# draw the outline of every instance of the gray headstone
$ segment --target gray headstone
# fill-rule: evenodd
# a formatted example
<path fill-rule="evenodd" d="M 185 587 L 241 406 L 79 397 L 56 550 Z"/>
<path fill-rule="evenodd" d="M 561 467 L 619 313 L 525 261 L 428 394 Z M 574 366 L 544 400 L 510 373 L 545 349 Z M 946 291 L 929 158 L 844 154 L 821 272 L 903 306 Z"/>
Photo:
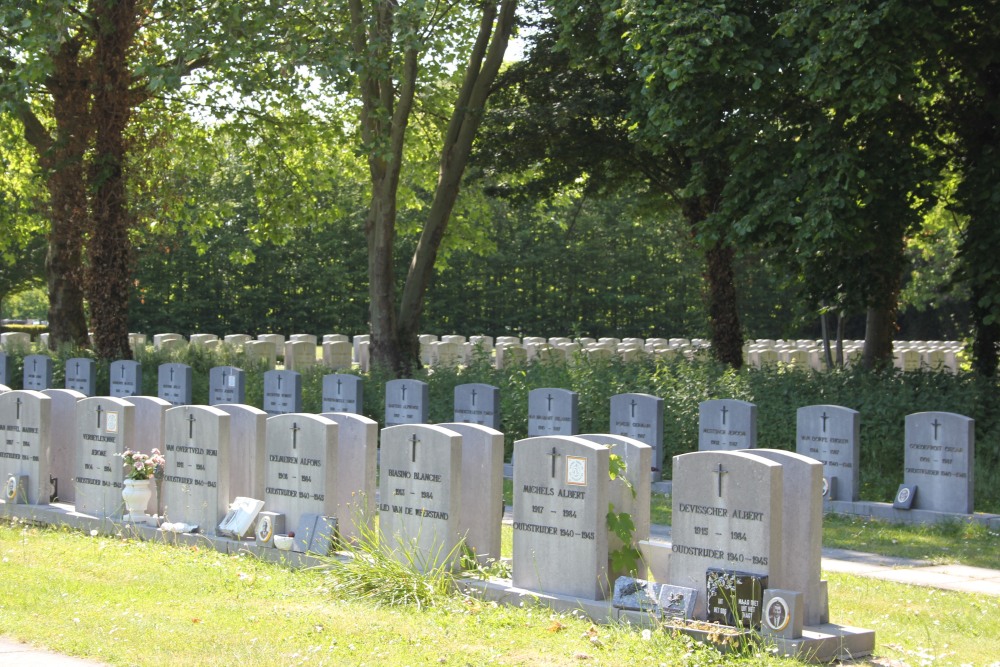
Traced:
<path fill-rule="evenodd" d="M 610 454 L 620 457 L 625 466 L 624 475 L 617 476 L 609 485 L 609 501 L 617 514 L 626 513 L 631 516 L 634 527 L 631 546 L 637 550 L 639 541 L 649 539 L 650 534 L 651 514 L 650 506 L 652 447 L 635 439 L 622 436 L 606 434 L 585 434 L 578 436 L 590 442 L 610 447 Z M 617 535 L 609 533 L 609 550 L 613 551 L 622 547 L 623 543 Z M 640 560 L 636 566 L 636 574 L 641 578 L 646 578 L 646 565 Z M 628 569 L 615 570 L 609 562 L 609 570 L 612 578 L 629 574 Z"/>
<path fill-rule="evenodd" d="M 231 334 L 224 336 L 223 341 L 225 344 L 236 348 L 241 348 L 248 342 L 253 340 L 252 337 L 247 334 Z"/>
<path fill-rule="evenodd" d="M 287 370 L 272 370 L 264 373 L 263 384 L 263 410 L 270 415 L 298 413 L 302 411 L 302 381 L 301 376 L 298 372 Z"/>
<path fill-rule="evenodd" d="M 294 370 L 300 372 L 304 372 L 316 364 L 316 342 L 305 340 L 292 340 L 285 344 L 284 365 L 287 370 Z"/>
<path fill-rule="evenodd" d="M 500 393 L 498 388 L 491 385 L 479 383 L 456 385 L 454 392 L 454 422 L 459 423 L 472 423 L 486 426 L 492 429 L 499 429 L 501 421 L 500 404 Z"/>
<path fill-rule="evenodd" d="M 756 413 L 756 405 L 745 401 L 730 399 L 717 399 L 699 403 L 699 451 L 728 451 L 752 448 L 756 446 L 757 436 Z M 676 480 L 676 471 L 673 476 Z"/>
<path fill-rule="evenodd" d="M 578 405 L 579 395 L 575 392 L 563 389 L 553 388 L 538 388 L 530 391 L 528 396 L 527 433 L 528 437 L 555 435 L 564 436 L 577 434 L 578 430 Z"/>
<path fill-rule="evenodd" d="M 622 576 L 615 579 L 613 598 L 613 604 L 614 608 L 654 613 L 658 612 L 658 603 L 662 586 L 663 585 L 641 579 L 628 576 Z"/>
<path fill-rule="evenodd" d="M 220 366 L 211 368 L 209 374 L 209 405 L 234 404 L 245 404 L 245 372 L 241 369 L 231 366 Z"/>
<path fill-rule="evenodd" d="M 2 436 L 0 443 L 0 483 L 6 483 L 9 477 L 27 476 L 26 497 L 26 504 L 39 505 L 48 504 L 50 492 L 50 453 L 51 399 L 40 392 L 29 390 L 19 390 L 0 394 L 0 429 Z"/>
<path fill-rule="evenodd" d="M 142 395 L 142 368 L 141 363 L 133 360 L 119 360 L 111 363 L 110 368 L 110 396 L 123 398 Z"/>
<path fill-rule="evenodd" d="M 566 595 L 595 600 L 605 600 L 611 591 L 607 573 L 608 533 L 606 520 L 609 504 L 609 448 L 571 436 L 543 436 L 520 440 L 514 443 L 514 460 L 513 585 L 540 593 Z"/>
<path fill-rule="evenodd" d="M 820 462 L 802 454 L 770 449 L 755 449 L 753 454 L 782 464 L 783 490 L 782 527 L 781 535 L 783 551 L 780 570 L 770 569 L 769 587 L 798 591 L 802 593 L 805 608 L 804 615 L 806 624 L 812 626 L 821 624 L 824 618 L 828 618 L 828 610 L 822 606 L 825 601 L 821 593 L 821 562 L 823 514 L 822 499 L 823 466 Z"/>
<path fill-rule="evenodd" d="M 359 376 L 346 374 L 328 374 L 323 377 L 322 386 L 322 412 L 334 412 L 363 414 L 363 382 Z"/>
<path fill-rule="evenodd" d="M 661 469 L 664 464 L 663 457 L 663 434 L 664 402 L 662 398 L 647 394 L 635 393 L 613 395 L 610 400 L 610 433 L 627 437 L 649 445 L 652 449 L 652 481 L 659 481 L 661 477 Z"/>
<path fill-rule="evenodd" d="M 385 391 L 385 417 L 384 422 L 387 427 L 404 424 L 426 424 L 429 420 L 428 414 L 429 406 L 429 392 L 427 384 L 418 380 L 406 379 L 387 381 Z"/>
<path fill-rule="evenodd" d="M 354 350 L 352 344 L 347 341 L 329 341 L 323 343 L 322 347 L 323 353 L 323 364 L 333 370 L 350 369 L 353 363 L 353 354 Z"/>
<path fill-rule="evenodd" d="M 338 423 L 338 442 L 337 479 L 335 495 L 335 513 L 341 537 L 347 540 L 355 540 L 361 537 L 362 531 L 374 529 L 377 467 L 378 425 L 376 421 L 362 415 L 344 412 L 331 412 L 320 415 Z"/>
<path fill-rule="evenodd" d="M 668 619 L 693 619 L 698 596 L 698 590 L 694 588 L 677 586 L 666 584 L 660 587 L 658 603 L 661 616 Z"/>
<path fill-rule="evenodd" d="M 13 359 L 5 352 L 0 352 L 0 385 L 6 386 L 10 387 L 13 383 L 13 374 L 14 370 L 13 365 Z"/>
<path fill-rule="evenodd" d="M 93 359 L 85 358 L 73 358 L 68 360 L 65 365 L 65 389 L 77 391 L 85 396 L 93 396 L 97 394 L 96 387 L 96 364 Z"/>
<path fill-rule="evenodd" d="M 29 350 L 31 345 L 31 338 L 29 334 L 22 332 L 7 332 L 0 334 L 0 345 L 4 350 L 13 352 L 19 350 L 23 352 Z"/>
<path fill-rule="evenodd" d="M 748 452 L 706 451 L 678 455 L 673 458 L 672 538 L 669 584 L 705 590 L 706 572 L 714 568 L 766 576 L 772 571 L 780 571 L 782 554 L 781 541 L 783 497 L 782 465 Z M 696 603 L 695 619 L 706 620 L 706 601 L 700 596 Z"/>
<path fill-rule="evenodd" d="M 227 403 L 215 406 L 230 416 L 230 460 L 229 473 L 231 497 L 263 498 L 266 457 L 265 446 L 267 414 L 262 410 L 248 405 Z"/>
<path fill-rule="evenodd" d="M 911 508 L 963 514 L 973 514 L 974 499 L 975 423 L 973 419 L 958 414 L 943 412 L 924 412 L 907 415 L 905 422 L 904 484 L 915 485 L 918 489 Z"/>
<path fill-rule="evenodd" d="M 77 402 L 86 397 L 81 392 L 65 389 L 49 389 L 42 392 L 51 399 L 50 417 L 51 421 L 50 436 L 50 477 L 52 481 L 52 494 L 56 496 L 59 502 L 73 503 L 75 497 L 74 478 L 76 474 L 76 463 L 79 438 L 75 431 Z"/>
<path fill-rule="evenodd" d="M 107 397 L 82 398 L 76 403 L 75 434 L 78 441 L 75 471 L 75 508 L 78 513 L 100 517 L 121 516 L 123 511 L 122 486 L 124 475 L 123 459 L 119 456 L 127 449 L 138 450 L 148 455 L 153 447 L 139 447 L 135 439 L 135 408 L 123 399 Z"/>
<path fill-rule="evenodd" d="M 270 370 L 275 368 L 277 355 L 275 343 L 268 341 L 252 340 L 244 343 L 243 348 L 244 353 L 249 359 L 259 361 L 266 368 Z"/>
<path fill-rule="evenodd" d="M 859 497 L 860 416 L 857 411 L 845 407 L 830 405 L 814 405 L 797 409 L 796 449 L 798 453 L 820 461 L 824 467 L 823 476 L 826 480 L 824 501 L 857 501 Z"/>
<path fill-rule="evenodd" d="M 29 355 L 24 357 L 23 364 L 23 383 L 24 389 L 40 391 L 47 389 L 52 388 L 53 364 L 52 359 L 46 355 Z"/>
<path fill-rule="evenodd" d="M 192 370 L 189 365 L 178 363 L 168 363 L 159 365 L 158 372 L 158 397 L 164 399 L 174 406 L 180 406 L 189 405 L 192 401 Z"/>
<path fill-rule="evenodd" d="M 297 526 L 303 515 L 312 514 L 335 517 L 338 449 L 338 425 L 329 419 L 315 415 L 297 413 L 268 417 L 266 429 L 265 506 L 269 510 L 286 514 L 286 526 Z"/>
<path fill-rule="evenodd" d="M 784 590 L 772 587 L 764 592 L 763 601 L 761 630 L 763 635 L 767 635 L 788 639 L 796 639 L 802 636 L 802 629 L 805 616 L 805 607 L 802 593 L 791 590 Z M 808 621 L 804 622 L 809 625 L 814 625 Z"/>
<path fill-rule="evenodd" d="M 168 521 L 198 525 L 203 534 L 213 534 L 227 512 L 231 496 L 229 488 L 230 444 L 230 416 L 216 407 L 186 405 L 167 409 L 165 416 L 165 446 L 163 451 L 166 461 L 162 485 L 162 498 L 163 512 Z"/>
<path fill-rule="evenodd" d="M 461 489 L 461 521 L 460 532 L 466 535 L 466 545 L 476 553 L 477 559 L 484 563 L 491 559 L 499 562 L 501 555 L 501 519 L 503 515 L 503 469 L 504 435 L 498 430 L 478 424 L 464 423 L 447 423 L 439 425 L 462 436 Z"/>
<path fill-rule="evenodd" d="M 385 544 L 402 547 L 395 550 L 401 560 L 407 558 L 405 551 L 409 551 L 415 559 L 414 566 L 424 573 L 438 566 L 452 567 L 461 555 L 457 547 L 462 538 L 461 507 L 462 482 L 461 473 L 462 444 L 460 434 L 442 427 L 424 424 L 406 424 L 382 429 L 381 436 L 379 499 L 380 532 Z"/>

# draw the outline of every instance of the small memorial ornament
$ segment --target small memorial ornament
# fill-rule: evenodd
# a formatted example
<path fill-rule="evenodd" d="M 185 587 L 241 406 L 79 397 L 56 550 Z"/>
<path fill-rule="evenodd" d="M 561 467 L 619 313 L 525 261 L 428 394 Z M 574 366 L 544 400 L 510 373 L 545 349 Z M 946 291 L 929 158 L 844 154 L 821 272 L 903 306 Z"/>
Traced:
<path fill-rule="evenodd" d="M 150 482 L 157 470 L 162 470 L 166 460 L 159 450 L 154 448 L 148 456 L 142 452 L 126 449 L 121 455 L 126 471 L 122 494 L 126 509 L 125 518 L 133 520 L 147 520 L 146 508 L 152 496 L 152 490 Z"/>

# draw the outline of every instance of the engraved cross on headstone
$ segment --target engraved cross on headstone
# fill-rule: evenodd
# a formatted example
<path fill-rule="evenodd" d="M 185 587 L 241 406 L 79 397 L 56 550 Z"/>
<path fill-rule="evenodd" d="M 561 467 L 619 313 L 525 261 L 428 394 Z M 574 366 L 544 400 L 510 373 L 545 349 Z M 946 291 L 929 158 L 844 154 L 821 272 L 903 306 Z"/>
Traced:
<path fill-rule="evenodd" d="M 411 437 L 411 462 L 415 463 L 416 451 L 416 445 L 420 441 L 415 432 Z"/>
<path fill-rule="evenodd" d="M 97 428 L 100 429 L 101 427 L 101 416 L 104 411 L 101 405 L 99 404 L 96 409 L 97 417 Z"/>
<path fill-rule="evenodd" d="M 172 366 L 169 370 L 170 374 L 170 382 L 173 383 L 175 370 Z"/>
<path fill-rule="evenodd" d="M 302 429 L 297 425 L 297 422 L 293 422 L 291 429 L 293 436 L 293 442 L 292 440 L 293 449 L 297 449 L 297 432 Z"/>
<path fill-rule="evenodd" d="M 280 392 L 281 388 L 282 376 L 279 374 L 277 377 L 277 388 Z"/>
<path fill-rule="evenodd" d="M 635 419 L 635 411 L 637 404 L 637 403 L 634 398 L 633 398 L 630 403 L 631 409 L 631 418 Z"/>
<path fill-rule="evenodd" d="M 726 424 L 726 420 L 728 409 L 726 406 L 723 406 L 721 410 L 722 414 L 722 424 L 724 425 Z"/>
<path fill-rule="evenodd" d="M 718 475 L 718 497 L 721 498 L 722 492 L 722 475 L 728 473 L 728 471 L 724 470 L 721 463 L 719 463 L 717 469 L 712 471 L 712 473 Z"/>
<path fill-rule="evenodd" d="M 125 379 L 125 364 L 121 364 L 120 371 L 122 381 L 123 380 Z"/>
<path fill-rule="evenodd" d="M 942 427 L 942 424 L 937 420 L 939 419 L 935 418 L 935 421 L 930 424 L 934 427 L 934 434 L 933 436 L 934 440 L 938 440 L 938 430 L 941 425 Z"/>
<path fill-rule="evenodd" d="M 553 397 L 550 393 L 547 397 L 547 410 L 551 412 L 551 406 L 553 399 Z"/>
<path fill-rule="evenodd" d="M 825 411 L 824 412 L 821 416 L 822 422 L 823 422 L 822 426 L 822 430 L 825 434 L 826 433 L 827 427 L 827 422 L 829 418 Z"/>
<path fill-rule="evenodd" d="M 337 396 L 341 395 L 341 391 L 342 379 L 338 378 L 336 383 L 337 389 Z"/>
<path fill-rule="evenodd" d="M 19 396 L 16 400 L 16 418 L 19 419 L 20 417 L 20 409 L 22 404 L 22 400 Z"/>
<path fill-rule="evenodd" d="M 555 446 L 553 446 L 551 453 L 545 455 L 551 457 L 551 476 L 554 480 L 556 473 L 556 459 L 559 455 L 557 451 Z"/>
<path fill-rule="evenodd" d="M 476 404 L 476 400 L 477 392 L 474 388 L 471 392 L 471 402 L 473 408 Z"/>
<path fill-rule="evenodd" d="M 407 389 L 408 388 L 404 385 L 402 386 L 401 387 L 401 401 L 405 403 L 405 397 Z"/>
<path fill-rule="evenodd" d="M 196 419 L 193 414 L 189 413 L 187 419 L 189 423 L 189 438 L 193 438 L 193 426 Z"/>

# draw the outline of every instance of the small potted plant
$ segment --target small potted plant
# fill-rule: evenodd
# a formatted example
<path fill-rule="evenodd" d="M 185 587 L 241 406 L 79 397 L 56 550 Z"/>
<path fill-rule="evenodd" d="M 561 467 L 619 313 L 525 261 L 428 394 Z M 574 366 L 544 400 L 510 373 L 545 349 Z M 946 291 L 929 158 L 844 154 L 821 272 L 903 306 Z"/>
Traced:
<path fill-rule="evenodd" d="M 158 449 L 154 448 L 149 455 L 127 448 L 121 455 L 126 472 L 122 494 L 129 519 L 145 521 L 148 517 L 146 509 L 152 495 L 151 480 L 158 468 L 162 469 L 165 463 L 165 458 Z"/>

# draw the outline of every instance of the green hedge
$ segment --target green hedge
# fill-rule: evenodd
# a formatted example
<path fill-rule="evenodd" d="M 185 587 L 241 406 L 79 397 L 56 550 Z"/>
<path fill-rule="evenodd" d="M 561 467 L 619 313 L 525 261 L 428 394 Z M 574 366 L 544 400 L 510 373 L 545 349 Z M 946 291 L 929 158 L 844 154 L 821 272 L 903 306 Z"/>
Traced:
<path fill-rule="evenodd" d="M 861 412 L 861 499 L 888 502 L 903 478 L 904 416 L 921 411 L 951 411 L 975 419 L 976 455 L 975 506 L 978 511 L 1000 512 L 1000 394 L 996 381 L 969 374 L 954 375 L 934 372 L 867 372 L 856 368 L 819 373 L 781 366 L 763 370 L 747 369 L 737 372 L 710 361 L 651 361 L 624 363 L 619 360 L 580 359 L 574 364 L 525 364 L 501 370 L 494 369 L 486 356 L 478 356 L 468 368 L 421 370 L 414 377 L 429 384 L 431 423 L 453 421 L 453 390 L 457 384 L 479 382 L 499 386 L 508 461 L 515 440 L 526 436 L 528 391 L 536 388 L 555 387 L 578 391 L 581 433 L 608 432 L 611 395 L 635 391 L 662 397 L 665 401 L 664 450 L 666 457 L 698 449 L 698 403 L 712 398 L 737 398 L 755 403 L 758 408 L 758 447 L 795 450 L 796 408 L 817 404 L 841 405 Z M 148 349 L 137 356 L 143 365 L 143 390 L 148 396 L 157 394 L 157 366 L 173 361 L 193 366 L 193 402 L 207 404 L 209 369 L 219 365 L 234 365 L 247 371 L 247 404 L 261 406 L 264 368 L 225 346 L 219 353 L 191 347 L 165 354 Z M 365 415 L 383 423 L 384 388 L 391 375 L 377 371 L 363 375 Z M 318 366 L 303 374 L 303 409 L 307 412 L 320 412 L 322 377 L 331 371 Z M 63 350 L 55 356 L 54 387 L 64 386 L 64 360 L 89 354 Z M 99 364 L 98 387 L 108 387 L 108 363 Z M 20 387 L 21 360 L 15 354 L 13 387 Z"/>

